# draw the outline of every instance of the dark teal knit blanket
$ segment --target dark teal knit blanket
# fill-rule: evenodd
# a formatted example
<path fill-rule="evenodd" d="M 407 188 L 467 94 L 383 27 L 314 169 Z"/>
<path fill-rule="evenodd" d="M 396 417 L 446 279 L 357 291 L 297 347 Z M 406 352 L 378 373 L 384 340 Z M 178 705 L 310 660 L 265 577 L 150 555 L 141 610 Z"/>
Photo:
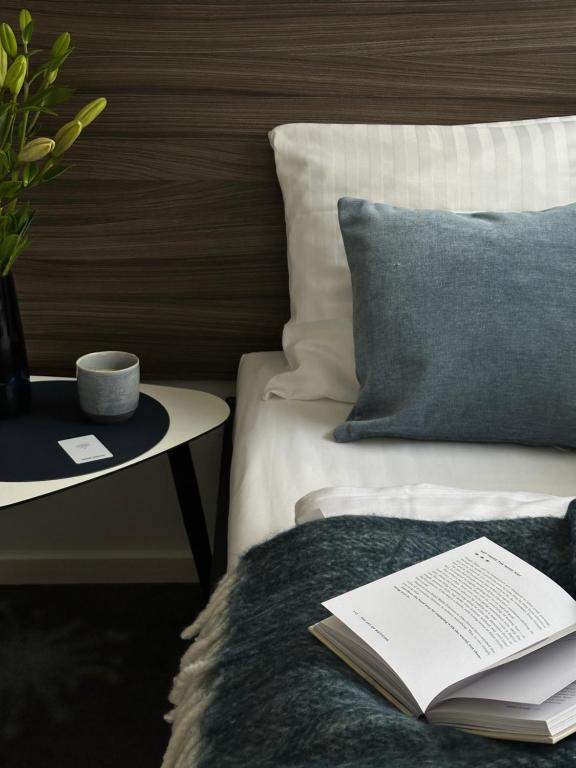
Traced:
<path fill-rule="evenodd" d="M 181 768 L 461 768 L 563 768 L 576 765 L 576 736 L 569 737 L 555 746 L 498 741 L 467 734 L 451 728 L 434 726 L 402 714 L 309 634 L 308 627 L 328 615 L 320 602 L 484 535 L 523 558 L 575 595 L 576 502 L 572 502 L 565 518 L 532 518 L 478 522 L 466 521 L 443 523 L 376 517 L 342 517 L 305 524 L 280 535 L 246 554 L 234 573 L 222 611 L 223 634 L 196 689 L 185 694 L 206 702 L 198 711 L 198 747 L 187 750 L 181 719 L 179 737 L 181 745 L 164 764 Z"/>

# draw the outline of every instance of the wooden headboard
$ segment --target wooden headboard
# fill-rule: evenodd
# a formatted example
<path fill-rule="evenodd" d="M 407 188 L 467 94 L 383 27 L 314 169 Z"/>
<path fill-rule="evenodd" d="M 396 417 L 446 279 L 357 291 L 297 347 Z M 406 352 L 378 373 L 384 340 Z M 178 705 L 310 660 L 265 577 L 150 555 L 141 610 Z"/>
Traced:
<path fill-rule="evenodd" d="M 31 0 L 26 3 L 37 21 L 36 43 L 47 45 L 61 30 L 71 32 L 76 50 L 62 79 L 80 92 L 64 113 L 72 117 L 76 106 L 97 95 L 109 96 L 109 108 L 71 153 L 75 169 L 37 194 L 39 213 L 33 229 L 33 246 L 21 259 L 16 272 L 33 373 L 71 374 L 76 356 L 94 349 L 128 349 L 141 355 L 146 378 L 232 378 L 242 352 L 280 348 L 281 328 L 289 313 L 282 202 L 266 133 L 276 124 L 298 121 L 452 123 L 576 114 L 576 4 L 571 0 L 413 0 L 174 0 Z M 16 25 L 18 3 L 3 3 L 2 17 Z"/>

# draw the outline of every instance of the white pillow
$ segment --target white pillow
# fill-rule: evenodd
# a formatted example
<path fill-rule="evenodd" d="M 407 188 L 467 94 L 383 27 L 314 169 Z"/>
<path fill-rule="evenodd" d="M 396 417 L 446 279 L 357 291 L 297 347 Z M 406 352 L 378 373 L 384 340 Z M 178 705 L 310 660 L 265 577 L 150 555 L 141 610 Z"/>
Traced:
<path fill-rule="evenodd" d="M 342 196 L 358 197 L 413 208 L 441 208 L 462 211 L 540 210 L 576 201 L 576 116 L 535 120 L 456 126 L 394 125 L 290 124 L 277 127 L 269 135 L 275 154 L 277 173 L 283 192 L 288 243 L 291 317 L 284 329 L 283 347 L 291 370 L 271 377 L 263 395 L 305 400 L 325 398 L 355 403 L 358 387 L 355 373 L 352 328 L 352 300 L 350 276 L 338 224 L 337 201 Z"/>

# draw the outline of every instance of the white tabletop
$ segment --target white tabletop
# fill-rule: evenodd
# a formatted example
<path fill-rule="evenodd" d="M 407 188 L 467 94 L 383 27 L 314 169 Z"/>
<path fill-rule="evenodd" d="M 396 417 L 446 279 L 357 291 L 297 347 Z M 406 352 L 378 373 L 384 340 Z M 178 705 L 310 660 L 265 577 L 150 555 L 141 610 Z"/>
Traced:
<path fill-rule="evenodd" d="M 218 397 L 208 393 L 185 388 L 143 384 L 140 391 L 157 399 L 168 411 L 170 418 L 170 426 L 162 440 L 145 453 L 124 463 L 107 469 L 55 480 L 24 482 L 0 482 L 0 508 L 5 507 L 59 491 L 117 471 L 165 452 L 173 447 L 192 440 L 208 432 L 222 424 L 229 416 L 229 409 L 225 401 Z M 32 377 L 32 381 L 57 381 L 56 377 Z"/>

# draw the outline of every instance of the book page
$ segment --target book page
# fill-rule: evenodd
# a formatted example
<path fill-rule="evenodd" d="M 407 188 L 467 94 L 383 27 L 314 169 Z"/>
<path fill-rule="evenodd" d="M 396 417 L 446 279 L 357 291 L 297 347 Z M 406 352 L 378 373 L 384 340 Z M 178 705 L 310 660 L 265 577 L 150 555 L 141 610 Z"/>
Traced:
<path fill-rule="evenodd" d="M 571 634 L 521 658 L 493 669 L 450 694 L 450 698 L 478 698 L 539 705 L 552 696 L 576 681 L 576 634 Z"/>
<path fill-rule="evenodd" d="M 576 602 L 558 585 L 527 563 L 486 538 L 481 538 L 327 601 L 322 604 L 377 652 L 401 678 L 423 711 L 437 695 L 450 686 L 487 669 L 549 637 L 576 627 Z"/>
<path fill-rule="evenodd" d="M 447 701 L 434 706 L 426 717 L 432 723 L 466 722 L 479 726 L 506 729 L 512 730 L 514 721 L 525 723 L 536 721 L 546 723 L 552 731 L 568 726 L 576 717 L 576 681 L 538 705 L 522 704 L 496 701 L 468 699 Z"/>

